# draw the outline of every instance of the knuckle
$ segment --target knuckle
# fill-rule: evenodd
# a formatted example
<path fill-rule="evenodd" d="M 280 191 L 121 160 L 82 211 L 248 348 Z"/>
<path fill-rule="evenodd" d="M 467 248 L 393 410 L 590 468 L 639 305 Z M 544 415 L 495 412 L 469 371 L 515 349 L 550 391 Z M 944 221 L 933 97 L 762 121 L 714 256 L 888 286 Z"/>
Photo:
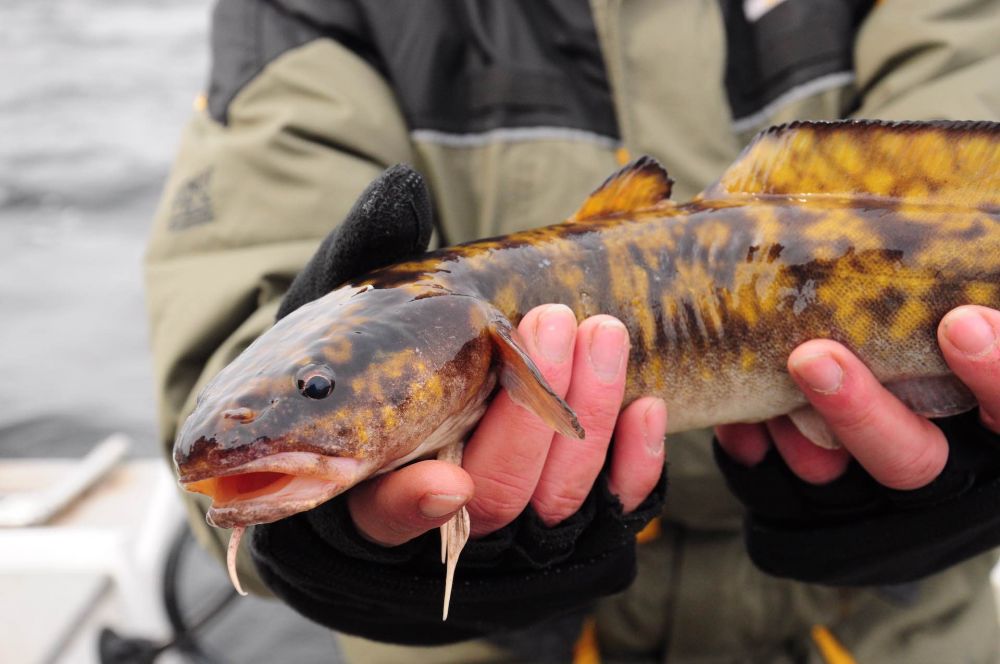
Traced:
<path fill-rule="evenodd" d="M 390 544 L 400 544 L 409 540 L 421 532 L 416 528 L 407 520 L 396 515 L 390 515 L 380 523 L 382 531 L 379 538 Z"/>
<path fill-rule="evenodd" d="M 352 521 L 359 532 L 367 539 L 382 546 L 396 546 L 408 541 L 420 533 L 415 531 L 404 521 L 399 520 L 396 515 L 387 513 L 376 514 L 369 511 L 359 511 L 351 510 Z"/>
<path fill-rule="evenodd" d="M 469 510 L 474 512 L 476 518 L 483 523 L 501 526 L 513 521 L 523 509 L 523 505 L 518 501 L 508 500 L 501 497 L 491 496 L 485 496 L 475 499 Z"/>
<path fill-rule="evenodd" d="M 530 480 L 515 474 L 496 471 L 492 476 L 478 478 L 475 495 L 469 506 L 470 512 L 484 524 L 490 524 L 499 527 L 507 524 L 519 515 L 527 503 L 532 488 Z"/>
<path fill-rule="evenodd" d="M 604 399 L 591 399 L 573 407 L 588 434 L 587 439 L 610 438 L 619 413 L 620 400 Z"/>
<path fill-rule="evenodd" d="M 553 362 L 544 357 L 536 357 L 532 357 L 545 379 L 553 389 L 562 396 L 565 391 L 565 387 L 572 381 L 572 366 L 569 361 L 559 362 Z"/>
<path fill-rule="evenodd" d="M 558 523 L 575 514 L 580 508 L 589 493 L 589 489 L 582 489 L 575 487 L 562 487 L 558 492 L 545 494 L 537 497 L 532 503 L 535 510 L 545 523 L 550 524 Z"/>
<path fill-rule="evenodd" d="M 855 398 L 841 408 L 822 413 L 834 428 L 836 434 L 846 439 L 861 437 L 875 426 L 882 411 L 879 407 L 878 399 L 863 399 Z"/>

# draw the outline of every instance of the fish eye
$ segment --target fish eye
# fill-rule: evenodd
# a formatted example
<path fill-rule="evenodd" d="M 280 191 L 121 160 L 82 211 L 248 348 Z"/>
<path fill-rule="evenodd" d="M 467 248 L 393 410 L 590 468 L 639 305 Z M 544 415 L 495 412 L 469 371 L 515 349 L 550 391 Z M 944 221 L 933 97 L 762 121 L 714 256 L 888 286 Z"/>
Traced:
<path fill-rule="evenodd" d="M 327 372 L 318 367 L 313 366 L 302 372 L 297 380 L 297 387 L 301 394 L 309 398 L 318 400 L 326 398 L 333 391 L 334 385 L 334 380 Z"/>
<path fill-rule="evenodd" d="M 299 390 L 303 395 L 312 399 L 322 399 L 328 396 L 332 391 L 334 386 L 333 381 L 326 377 L 321 375 L 313 375 L 307 379 L 298 381 Z"/>

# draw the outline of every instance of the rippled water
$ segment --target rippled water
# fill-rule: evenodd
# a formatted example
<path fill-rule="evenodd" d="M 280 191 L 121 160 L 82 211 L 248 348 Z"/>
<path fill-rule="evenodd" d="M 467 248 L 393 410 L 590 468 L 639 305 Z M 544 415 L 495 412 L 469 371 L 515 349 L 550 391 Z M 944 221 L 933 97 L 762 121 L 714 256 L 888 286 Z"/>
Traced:
<path fill-rule="evenodd" d="M 208 3 L 200 1 L 6 0 L 0 8 L 0 156 L 0 404 L 0 455 L 73 455 L 107 431 L 124 430 L 136 436 L 140 453 L 153 451 L 154 405 L 142 288 L 141 257 L 150 219 L 182 126 L 206 76 Z"/>

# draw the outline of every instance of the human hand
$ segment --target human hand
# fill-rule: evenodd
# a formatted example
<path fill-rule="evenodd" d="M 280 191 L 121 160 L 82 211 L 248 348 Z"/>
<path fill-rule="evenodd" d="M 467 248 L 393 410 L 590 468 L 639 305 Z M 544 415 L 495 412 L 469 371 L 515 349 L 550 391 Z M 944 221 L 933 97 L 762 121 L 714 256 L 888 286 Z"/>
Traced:
<path fill-rule="evenodd" d="M 716 434 L 721 448 L 740 464 L 754 466 L 762 460 L 772 444 L 791 470 L 801 479 L 812 484 L 826 484 L 842 476 L 852 456 L 877 482 L 894 489 L 914 489 L 927 485 L 939 475 L 948 458 L 949 446 L 942 431 L 927 419 L 910 411 L 902 402 L 881 386 L 861 361 L 840 344 L 827 340 L 812 340 L 797 347 L 789 357 L 788 368 L 795 381 L 844 447 L 832 451 L 815 446 L 796 429 L 787 416 L 756 424 L 736 424 L 717 427 Z M 983 426 L 1000 434 L 1000 312 L 980 306 L 961 306 L 945 315 L 938 328 L 938 340 L 943 356 L 954 373 L 977 397 Z"/>
<path fill-rule="evenodd" d="M 612 437 L 615 441 L 609 471 L 609 488 L 619 499 L 626 514 L 635 509 L 655 487 L 662 473 L 667 412 L 662 399 L 640 398 L 619 413 L 623 397 L 628 353 L 628 334 L 622 323 L 609 316 L 593 316 L 578 325 L 571 311 L 563 305 L 544 305 L 529 311 L 517 328 L 527 350 L 550 385 L 575 410 L 586 432 L 585 440 L 574 440 L 555 433 L 533 414 L 514 403 L 503 390 L 496 396 L 467 444 L 462 467 L 433 460 L 416 463 L 359 485 L 348 494 L 348 508 L 358 530 L 368 539 L 386 546 L 399 545 L 441 525 L 468 502 L 473 537 L 484 536 L 512 522 L 530 503 L 545 525 L 554 526 L 579 510 L 604 464 Z"/>

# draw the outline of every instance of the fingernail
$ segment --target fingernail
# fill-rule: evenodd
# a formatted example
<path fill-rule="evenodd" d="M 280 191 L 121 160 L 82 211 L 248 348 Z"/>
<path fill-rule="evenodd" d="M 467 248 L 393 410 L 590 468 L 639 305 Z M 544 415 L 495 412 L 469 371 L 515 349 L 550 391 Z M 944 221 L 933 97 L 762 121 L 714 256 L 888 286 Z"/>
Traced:
<path fill-rule="evenodd" d="M 537 320 L 535 330 L 535 342 L 536 346 L 545 358 L 554 363 L 561 363 L 567 360 L 571 350 L 574 333 L 573 326 L 575 322 L 575 318 L 569 308 L 563 305 L 553 305 L 544 308 Z"/>
<path fill-rule="evenodd" d="M 822 353 L 801 358 L 791 364 L 792 371 L 809 387 L 813 390 L 825 394 L 833 394 L 839 390 L 843 381 L 843 370 L 830 354 Z"/>
<path fill-rule="evenodd" d="M 606 383 L 613 382 L 619 375 L 627 348 L 627 332 L 623 324 L 616 320 L 607 320 L 600 323 L 594 331 L 591 337 L 589 353 L 591 363 L 599 379 Z"/>
<path fill-rule="evenodd" d="M 658 457 L 663 453 L 667 424 L 667 412 L 665 402 L 661 399 L 655 399 L 647 408 L 644 414 L 644 433 L 647 451 L 651 456 Z"/>
<path fill-rule="evenodd" d="M 469 497 L 464 495 L 446 494 L 436 494 L 433 493 L 425 495 L 419 502 L 418 507 L 423 516 L 430 519 L 438 519 L 455 513 L 468 502 Z"/>
<path fill-rule="evenodd" d="M 945 318 L 944 331 L 950 343 L 967 356 L 977 357 L 985 354 L 991 350 L 996 342 L 996 334 L 991 324 L 982 316 L 973 310 L 962 308 Z"/>

